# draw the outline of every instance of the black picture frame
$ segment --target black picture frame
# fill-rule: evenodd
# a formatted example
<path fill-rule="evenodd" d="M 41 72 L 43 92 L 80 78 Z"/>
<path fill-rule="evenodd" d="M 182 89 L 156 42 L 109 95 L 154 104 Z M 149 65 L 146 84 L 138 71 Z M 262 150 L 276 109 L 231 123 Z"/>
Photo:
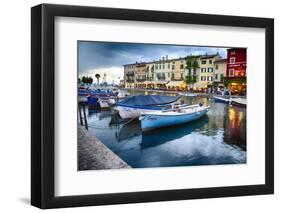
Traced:
<path fill-rule="evenodd" d="M 269 18 L 262 18 L 216 15 L 171 12 L 107 8 L 97 7 L 74 6 L 46 4 L 42 4 L 31 8 L 31 115 L 31 204 L 43 209 L 50 208 L 69 207 L 112 204 L 147 202 L 177 200 L 187 199 L 208 198 L 269 194 L 274 193 L 274 20 Z M 265 29 L 266 38 L 265 59 L 265 70 L 266 74 L 265 83 L 266 87 L 265 126 L 265 184 L 259 185 L 231 186 L 208 188 L 153 191 L 122 193 L 83 195 L 64 196 L 56 197 L 54 194 L 55 184 L 54 155 L 55 107 L 54 62 L 55 58 L 54 33 L 54 21 L 57 16 L 69 17 L 92 18 L 154 22 L 191 24 L 261 28 Z"/>

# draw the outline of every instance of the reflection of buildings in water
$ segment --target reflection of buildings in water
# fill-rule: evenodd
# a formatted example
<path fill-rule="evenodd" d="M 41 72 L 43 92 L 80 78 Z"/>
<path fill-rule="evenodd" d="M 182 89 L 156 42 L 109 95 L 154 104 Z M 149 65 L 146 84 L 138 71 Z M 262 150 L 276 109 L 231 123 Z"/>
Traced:
<path fill-rule="evenodd" d="M 239 108 L 235 107 L 229 107 L 228 114 L 227 112 L 225 117 L 224 124 L 224 130 L 225 128 L 224 135 L 224 142 L 231 144 L 242 146 L 246 146 L 246 109 Z"/>

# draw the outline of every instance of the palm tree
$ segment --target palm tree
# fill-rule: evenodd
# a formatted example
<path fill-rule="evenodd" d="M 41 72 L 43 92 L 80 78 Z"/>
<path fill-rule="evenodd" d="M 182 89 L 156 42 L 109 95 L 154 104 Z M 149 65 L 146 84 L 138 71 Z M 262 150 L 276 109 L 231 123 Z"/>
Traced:
<path fill-rule="evenodd" d="M 99 86 L 99 78 L 101 77 L 100 74 L 96 73 L 98 74 L 95 74 L 95 76 L 97 79 L 97 83 Z"/>

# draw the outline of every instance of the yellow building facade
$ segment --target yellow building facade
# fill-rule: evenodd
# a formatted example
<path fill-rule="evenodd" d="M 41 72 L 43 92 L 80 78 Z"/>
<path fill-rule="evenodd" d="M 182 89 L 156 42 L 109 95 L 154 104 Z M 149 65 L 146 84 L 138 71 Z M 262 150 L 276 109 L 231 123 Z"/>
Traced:
<path fill-rule="evenodd" d="M 197 82 L 194 84 L 195 90 L 198 89 L 206 89 L 213 84 L 214 79 L 215 75 L 215 61 L 221 59 L 221 56 L 217 54 L 213 54 L 215 55 L 205 55 L 200 57 L 200 62 L 199 64 L 200 70 L 197 77 Z"/>

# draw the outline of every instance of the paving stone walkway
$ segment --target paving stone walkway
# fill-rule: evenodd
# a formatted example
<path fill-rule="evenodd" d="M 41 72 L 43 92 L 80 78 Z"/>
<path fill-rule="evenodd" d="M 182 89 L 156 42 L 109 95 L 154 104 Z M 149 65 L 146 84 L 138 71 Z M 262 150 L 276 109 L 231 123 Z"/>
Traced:
<path fill-rule="evenodd" d="M 78 127 L 78 170 L 87 170 L 110 169 L 131 168 L 128 164 L 121 159 L 101 142 L 96 138 L 88 133 L 84 128 L 85 127 Z"/>

